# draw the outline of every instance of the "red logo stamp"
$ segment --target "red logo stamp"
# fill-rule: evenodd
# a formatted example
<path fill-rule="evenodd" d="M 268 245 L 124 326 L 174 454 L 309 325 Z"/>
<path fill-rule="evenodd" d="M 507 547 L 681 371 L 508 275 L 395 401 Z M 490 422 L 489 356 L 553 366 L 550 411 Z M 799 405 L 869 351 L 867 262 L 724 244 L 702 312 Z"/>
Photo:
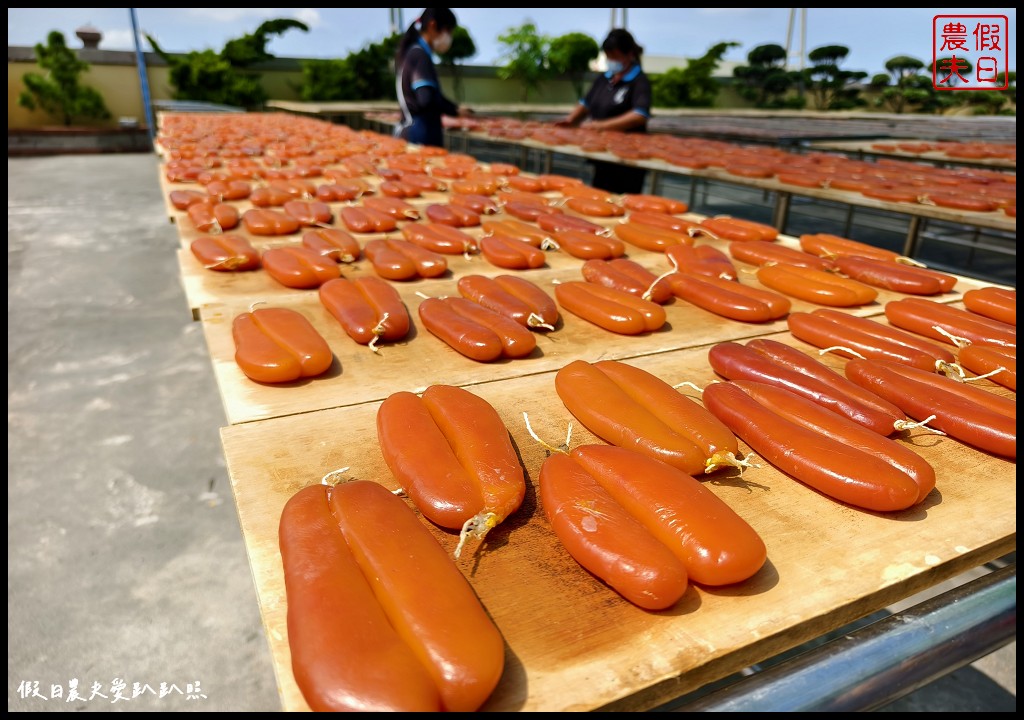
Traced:
<path fill-rule="evenodd" d="M 936 15 L 933 19 L 933 87 L 938 90 L 1000 90 L 1009 88 L 1008 18 L 1004 15 Z"/>

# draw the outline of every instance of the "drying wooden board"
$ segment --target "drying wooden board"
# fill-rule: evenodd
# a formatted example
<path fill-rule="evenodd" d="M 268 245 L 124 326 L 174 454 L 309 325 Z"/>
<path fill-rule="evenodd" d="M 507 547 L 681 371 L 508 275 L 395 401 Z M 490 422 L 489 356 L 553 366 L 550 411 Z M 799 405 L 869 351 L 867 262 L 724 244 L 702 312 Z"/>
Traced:
<path fill-rule="evenodd" d="M 182 247 L 178 253 L 179 266 L 187 301 L 195 316 L 203 305 L 215 303 L 262 300 L 306 292 L 285 287 L 261 270 L 238 273 L 211 271 L 201 266 L 189 248 L 193 240 L 205 234 L 178 224 Z M 457 278 L 467 274 L 492 275 L 521 272 L 497 267 L 478 254 L 467 256 L 459 255 L 445 255 L 449 270 L 445 278 Z M 240 229 L 230 232 L 246 237 L 255 248 L 261 252 L 274 247 L 299 246 L 307 228 L 290 236 L 259 237 Z M 529 277 L 548 270 L 559 271 L 578 270 L 584 262 L 564 252 L 547 252 L 547 265 L 534 271 L 525 271 Z M 627 255 L 656 270 L 658 274 L 668 269 L 664 256 L 627 245 Z M 356 262 L 342 265 L 339 272 L 347 277 L 374 273 L 371 263 L 364 257 Z M 384 238 L 403 239 L 401 230 L 383 234 L 366 234 L 350 233 L 363 247 L 371 240 Z M 431 285 L 438 279 L 424 279 L 397 283 L 396 286 L 415 286 L 418 291 L 428 292 L 419 285 Z M 480 238 L 484 233 L 482 227 L 460 229 L 472 238 Z M 489 216 L 484 220 L 505 220 L 509 217 L 501 213 Z M 701 216 L 687 215 L 688 219 L 700 219 Z M 605 220 L 603 224 L 610 227 L 612 222 Z"/>
<path fill-rule="evenodd" d="M 906 140 L 876 140 L 874 141 L 817 141 L 809 143 L 808 147 L 815 150 L 829 150 L 850 153 L 860 153 L 878 156 L 930 162 L 977 166 L 986 166 L 995 169 L 1015 170 L 1015 160 L 1009 160 L 1001 158 L 967 158 L 951 156 L 941 151 L 931 151 L 923 153 L 916 153 L 899 150 L 884 150 L 875 148 L 874 145 L 895 145 L 906 142 L 917 142 Z"/>
<path fill-rule="evenodd" d="M 538 473 L 547 453 L 526 433 L 524 411 L 541 439 L 560 444 L 571 417 L 555 393 L 553 372 L 473 386 L 469 390 L 487 400 L 501 415 L 519 451 L 529 480 L 524 506 L 491 532 L 480 549 L 468 545 L 458 564 L 506 639 L 506 672 L 483 711 L 647 710 L 845 625 L 1016 549 L 1015 464 L 922 430 L 912 431 L 910 443 L 937 468 L 938 486 L 920 507 L 892 514 L 866 512 L 836 502 L 767 467 L 709 475 L 705 483 L 758 531 L 768 547 L 768 562 L 756 576 L 737 586 L 715 589 L 691 587 L 677 605 L 663 613 L 639 610 L 579 567 L 562 548 L 538 504 Z M 230 478 L 257 590 L 283 706 L 286 711 L 308 709 L 291 673 L 286 621 L 287 608 L 277 536 L 281 508 L 294 493 L 338 468 L 351 467 L 350 476 L 398 487 L 383 462 L 375 437 L 377 402 L 224 428 L 221 432 Z M 673 384 L 687 379 L 701 386 L 713 379 L 704 347 L 635 358 L 629 362 Z M 454 550 L 458 536 L 423 521 L 449 553 Z M 571 446 L 597 441 L 575 422 Z M 770 337 L 802 347 L 787 332 Z"/>
<path fill-rule="evenodd" d="M 427 331 L 419 320 L 418 308 L 424 296 L 458 296 L 456 277 L 394 284 L 409 312 L 413 329 L 403 342 L 381 344 L 377 354 L 349 339 L 335 318 L 320 304 L 318 290 L 236 297 L 231 302 L 204 304 L 198 310 L 229 425 L 382 399 L 396 389 L 410 390 L 438 382 L 465 385 L 555 370 L 576 359 L 620 359 L 756 336 L 787 329 L 785 319 L 761 325 L 726 319 L 676 298 L 665 305 L 667 321 L 662 330 L 637 336 L 622 336 L 602 329 L 564 310 L 554 332 L 538 331 L 538 348 L 527 358 L 482 363 L 466 358 Z M 336 362 L 323 376 L 299 382 L 273 385 L 254 382 L 242 373 L 234 359 L 235 348 L 231 333 L 231 321 L 259 299 L 298 311 L 322 334 L 335 354 Z M 581 279 L 578 259 L 574 266 L 515 272 L 554 296 L 555 283 Z M 843 310 L 859 316 L 879 316 L 886 302 L 907 296 L 882 290 L 874 304 Z M 636 260 L 654 272 L 664 271 L 664 258 L 656 253 L 645 253 Z M 476 264 L 473 271 L 492 276 L 508 273 L 478 260 L 462 261 Z M 792 298 L 792 312 L 808 312 L 821 306 Z M 357 262 L 343 270 L 347 278 L 373 271 Z M 959 299 L 960 293 L 951 293 L 931 299 L 947 303 Z M 744 276 L 742 283 L 761 288 L 753 276 Z M 205 270 L 207 276 L 223 274 Z"/>
<path fill-rule="evenodd" d="M 348 232 L 358 239 L 364 241 L 384 237 L 401 237 L 401 228 L 411 221 L 398 221 L 396 231 L 384 233 L 356 233 L 348 230 L 339 213 L 344 207 L 361 206 L 361 201 L 326 203 L 331 209 L 334 216 L 333 221 L 323 227 L 334 228 Z M 311 228 L 305 226 L 295 233 L 277 236 L 262 236 L 251 234 L 241 222 L 237 227 L 226 232 L 243 236 L 255 247 L 261 250 L 293 241 L 297 242 L 301 240 L 302 234 Z M 181 246 L 187 249 L 196 238 L 208 234 L 197 230 L 185 212 L 175 211 L 178 215 L 177 223 Z M 433 193 L 431 198 L 423 197 L 406 201 L 415 208 L 424 210 L 428 205 L 438 203 L 447 203 L 451 196 L 441 193 Z M 499 213 L 480 217 L 482 221 L 515 219 L 509 215 Z M 253 207 L 248 200 L 229 202 L 239 209 L 240 214 Z M 477 227 L 458 228 L 471 234 L 483 232 Z M 282 208 L 268 208 L 282 213 Z M 608 225 L 608 220 L 598 224 Z M 425 214 L 422 221 L 426 222 Z"/>
<path fill-rule="evenodd" d="M 194 182 L 172 182 L 167 179 L 162 167 L 158 174 L 160 186 L 169 220 L 185 229 L 193 229 L 186 212 L 176 209 L 170 201 L 170 192 L 177 190 L 192 190 L 205 193 L 205 186 Z M 426 191 L 416 198 L 409 198 L 407 202 L 421 208 L 433 203 L 447 203 L 452 195 L 446 191 Z M 374 175 L 363 175 L 353 179 L 366 183 L 375 191 L 383 181 L 381 177 Z M 228 201 L 242 213 L 246 210 L 255 207 L 247 200 Z M 330 182 L 324 177 L 302 178 L 316 187 Z M 359 202 L 327 203 L 336 211 L 341 207 Z M 270 181 L 251 180 L 250 184 L 255 188 L 266 184 Z M 490 163 L 479 163 L 480 170 L 489 170 Z M 535 175 L 528 173 L 520 173 L 525 177 L 535 177 Z M 442 182 L 451 183 L 451 179 L 439 178 Z M 327 170 L 342 166 L 332 165 L 325 168 Z M 552 193 L 544 193 L 546 197 L 551 197 Z"/>
<path fill-rule="evenodd" d="M 261 269 L 242 273 L 222 272 L 207 270 L 200 265 L 187 246 L 178 250 L 179 267 L 189 308 L 198 320 L 198 309 L 207 304 L 262 300 L 270 301 L 280 297 L 306 294 L 310 292 L 284 287 Z M 432 287 L 441 279 L 456 279 L 468 274 L 493 275 L 524 272 L 524 276 L 549 281 L 554 278 L 571 279 L 577 275 L 584 261 L 563 252 L 548 252 L 546 266 L 530 271 L 507 270 L 493 265 L 480 255 L 445 255 L 449 270 L 443 278 L 396 283 L 397 288 L 415 287 L 415 291 L 437 294 L 423 286 Z M 663 254 L 648 251 L 626 244 L 626 257 L 635 261 L 659 275 L 671 268 Z M 238 233 L 248 238 L 257 249 L 262 251 L 274 247 L 300 245 L 303 232 L 272 238 L 258 238 L 242 231 Z M 339 272 L 347 277 L 374 273 L 369 261 L 363 258 L 355 262 L 342 265 Z M 734 260 L 737 270 L 743 270 L 740 282 L 761 288 L 753 273 L 756 267 Z M 857 312 L 869 314 L 880 312 L 881 303 L 903 295 L 881 290 L 877 302 Z M 955 293 L 934 298 L 944 301 L 973 287 L 980 287 L 985 283 L 961 277 Z M 401 231 L 385 234 L 365 235 L 351 234 L 364 246 L 369 240 L 386 237 L 401 239 Z M 728 255 L 728 242 L 702 237 L 696 241 L 698 245 L 710 244 Z M 777 243 L 798 250 L 800 241 L 790 236 L 780 235 Z M 179 224 L 179 231 L 189 244 L 202 233 L 187 231 Z M 480 227 L 463 229 L 470 237 L 478 238 L 484 233 Z M 611 228 L 620 221 L 604 219 L 598 223 Z M 698 222 L 703 216 L 694 214 L 679 216 Z M 810 304 L 794 301 L 794 309 L 802 309 Z M 504 219 L 504 215 L 499 213 L 487 219 Z"/>
<path fill-rule="evenodd" d="M 271 300 L 290 295 L 315 295 L 316 290 L 298 290 L 284 287 L 262 269 L 242 273 L 220 272 L 208 270 L 201 266 L 190 249 L 178 249 L 179 266 L 187 300 L 194 313 L 207 304 L 262 300 Z M 409 281 L 391 281 L 400 290 L 412 288 L 411 293 L 439 294 L 435 287 L 440 283 L 471 274 L 492 276 L 502 274 L 518 274 L 531 279 L 538 277 L 567 279 L 578 275 L 583 261 L 562 252 L 548 252 L 546 266 L 533 270 L 516 271 L 495 266 L 480 255 L 444 255 L 448 268 L 447 273 L 439 278 L 422 278 Z M 339 265 L 339 274 L 351 278 L 377 274 L 365 256 L 354 262 Z M 261 250 L 277 247 L 301 245 L 302 233 L 279 237 L 272 243 L 253 244 Z M 368 236 L 352 234 L 363 247 L 372 239 L 388 238 L 402 239 L 401 231 L 386 234 Z M 464 232 L 476 239 L 482 235 L 481 228 L 464 228 Z M 637 255 L 649 255 L 651 264 L 659 258 L 652 253 L 637 249 Z M 664 256 L 660 256 L 661 263 L 665 262 Z M 667 264 L 659 273 L 668 268 Z"/>
<path fill-rule="evenodd" d="M 1016 220 L 999 211 L 987 212 L 964 211 L 911 203 L 896 203 L 866 197 L 858 193 L 831 189 L 807 188 L 783 183 L 774 178 L 751 178 L 738 176 L 713 167 L 699 169 L 687 168 L 656 159 L 640 160 L 626 160 L 608 152 L 584 152 L 578 146 L 566 145 L 551 146 L 531 139 L 512 140 L 507 138 L 492 137 L 484 133 L 472 132 L 469 137 L 484 141 L 517 145 L 533 149 L 560 153 L 595 160 L 633 166 L 655 171 L 719 181 L 777 192 L 904 214 L 914 215 L 931 219 L 1011 232 L 1016 232 Z"/>
<path fill-rule="evenodd" d="M 235 424 L 383 399 L 396 390 L 415 390 L 437 383 L 463 386 L 559 369 L 572 360 L 621 359 L 731 339 L 746 338 L 786 328 L 783 320 L 766 326 L 730 321 L 679 301 L 666 305 L 668 321 L 662 330 L 638 336 L 622 336 L 604 330 L 565 311 L 555 332 L 538 331 L 537 348 L 529 357 L 483 363 L 466 358 L 427 331 L 418 318 L 419 297 L 405 289 L 402 296 L 411 316 L 413 329 L 405 341 L 380 345 L 377 354 L 350 339 L 332 315 L 321 305 L 317 296 L 281 298 L 274 306 L 292 308 L 306 317 L 328 342 L 337 361 L 324 375 L 305 381 L 275 385 L 256 383 L 243 374 L 235 361 L 231 325 L 233 318 L 248 309 L 248 305 L 208 305 L 200 309 L 203 329 L 228 423 Z M 454 281 L 428 286 L 440 295 L 457 295 Z"/>

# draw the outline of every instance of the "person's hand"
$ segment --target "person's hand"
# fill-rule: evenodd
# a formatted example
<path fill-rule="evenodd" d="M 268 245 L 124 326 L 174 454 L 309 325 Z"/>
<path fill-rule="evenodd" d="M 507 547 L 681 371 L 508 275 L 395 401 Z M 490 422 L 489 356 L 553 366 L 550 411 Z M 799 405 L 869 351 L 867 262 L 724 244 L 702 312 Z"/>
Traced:
<path fill-rule="evenodd" d="M 575 124 L 568 118 L 562 118 L 554 121 L 553 125 L 560 127 L 571 127 Z"/>
<path fill-rule="evenodd" d="M 475 117 L 476 113 L 472 108 L 464 106 L 460 106 L 458 110 L 458 116 L 464 118 Z"/>

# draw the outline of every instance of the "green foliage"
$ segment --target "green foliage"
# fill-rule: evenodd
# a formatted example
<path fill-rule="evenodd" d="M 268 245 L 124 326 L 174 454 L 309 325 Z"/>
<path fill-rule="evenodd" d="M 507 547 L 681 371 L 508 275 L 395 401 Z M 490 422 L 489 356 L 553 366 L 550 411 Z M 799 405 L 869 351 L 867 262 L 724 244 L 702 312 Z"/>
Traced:
<path fill-rule="evenodd" d="M 1007 82 L 1008 75 L 1008 88 L 1000 91 L 1004 96 L 1012 105 L 1012 107 L 1002 109 L 999 114 L 1006 114 L 1015 115 L 1016 93 L 1016 74 L 1014 70 L 1007 73 L 1000 73 L 997 78 L 997 85 L 1000 86 Z"/>
<path fill-rule="evenodd" d="M 799 73 L 788 71 L 786 67 L 786 49 L 777 44 L 765 44 L 753 48 L 747 55 L 748 64 L 734 68 L 734 77 L 737 82 L 737 92 L 744 98 L 752 102 L 758 108 L 775 108 L 792 107 L 794 103 L 788 96 L 800 77 Z"/>
<path fill-rule="evenodd" d="M 145 35 L 154 51 L 168 63 L 174 99 L 190 100 L 237 106 L 249 109 L 258 109 L 269 98 L 260 81 L 260 75 L 246 69 L 253 64 L 274 58 L 265 49 L 271 35 L 279 35 L 291 29 L 309 30 L 307 25 L 295 19 L 273 19 L 262 23 L 255 32 L 227 42 L 220 54 L 212 50 L 193 51 L 183 56 L 172 56 L 165 52 L 150 35 Z"/>
<path fill-rule="evenodd" d="M 928 104 L 930 96 L 936 92 L 931 86 L 931 78 L 920 75 L 919 71 L 926 67 L 919 59 L 909 56 L 896 56 L 886 61 L 885 67 L 889 74 L 877 74 L 872 78 L 871 87 L 882 92 L 876 104 L 887 105 L 894 113 L 901 113 L 907 109 Z M 926 89 L 923 81 L 927 82 Z"/>
<path fill-rule="evenodd" d="M 931 75 L 916 75 L 908 81 L 909 91 L 909 100 L 915 112 L 941 114 L 946 110 L 962 103 L 964 95 L 973 93 L 954 92 L 935 89 Z"/>
<path fill-rule="evenodd" d="M 924 63 L 918 59 L 910 56 L 896 56 L 886 61 L 885 66 L 886 70 L 890 73 L 896 86 L 900 86 L 907 80 L 917 75 L 919 71 L 925 67 Z"/>
<path fill-rule="evenodd" d="M 957 93 L 964 96 L 965 103 L 972 107 L 973 114 L 980 115 L 1015 115 L 1016 91 L 1015 83 L 1016 79 L 1015 71 L 1008 72 L 1009 80 L 1007 89 L 986 91 L 976 91 Z M 999 73 L 995 85 L 1000 86 L 1007 82 L 1007 73 Z"/>
<path fill-rule="evenodd" d="M 748 54 L 748 62 L 752 65 L 759 65 L 773 67 L 785 67 L 787 58 L 786 51 L 783 47 L 777 44 L 765 44 L 753 48 Z"/>
<path fill-rule="evenodd" d="M 478 52 L 475 44 L 467 29 L 461 26 L 457 26 L 452 33 L 452 44 L 448 52 L 439 56 L 442 65 L 450 67 L 453 76 L 456 98 L 461 102 L 464 98 L 461 66 L 459 61 L 473 57 Z"/>
<path fill-rule="evenodd" d="M 227 41 L 221 53 L 221 57 L 227 61 L 234 67 L 246 67 L 256 63 L 267 61 L 275 57 L 266 51 L 266 45 L 273 35 L 281 35 L 291 29 L 298 29 L 308 33 L 309 28 L 306 24 L 294 19 L 283 18 L 269 20 L 261 24 L 253 33 L 244 35 L 240 38 Z"/>
<path fill-rule="evenodd" d="M 530 91 L 539 88 L 541 82 L 551 76 L 551 69 L 545 59 L 550 40 L 538 32 L 535 23 L 527 22 L 520 26 L 510 28 L 497 38 L 504 50 L 501 57 L 506 63 L 498 69 L 499 78 L 518 81 L 521 85 L 523 101 L 528 101 Z"/>
<path fill-rule="evenodd" d="M 838 67 L 849 53 L 849 48 L 839 45 L 832 45 L 815 48 L 807 55 L 813 66 L 803 71 L 803 82 L 814 99 L 817 109 L 838 110 L 851 109 L 866 104 L 860 97 L 860 88 L 855 84 L 867 77 L 867 73 L 862 71 L 848 71 Z"/>
<path fill-rule="evenodd" d="M 305 101 L 347 101 L 389 98 L 395 98 L 393 62 L 394 53 L 401 35 L 394 34 L 380 43 L 372 43 L 366 47 L 351 53 L 343 59 L 311 60 L 302 63 L 303 83 L 300 93 Z"/>
<path fill-rule="evenodd" d="M 343 101 L 359 99 L 354 96 L 355 75 L 349 63 L 344 59 L 312 59 L 302 62 L 302 83 L 299 95 L 303 101 L 312 102 Z"/>
<path fill-rule="evenodd" d="M 454 66 L 460 61 L 470 58 L 476 55 L 477 49 L 473 40 L 467 29 L 461 26 L 457 26 L 452 33 L 452 42 L 451 46 L 447 52 L 439 56 L 441 64 L 445 65 Z"/>
<path fill-rule="evenodd" d="M 600 48 L 596 40 L 590 36 L 579 32 L 571 32 L 551 40 L 548 52 L 548 62 L 554 72 L 567 75 L 572 83 L 577 98 L 582 98 L 584 93 L 584 78 L 589 69 L 590 62 L 599 56 Z"/>
<path fill-rule="evenodd" d="M 971 106 L 973 114 L 978 115 L 999 115 L 1006 103 L 1006 98 L 1000 91 L 992 90 L 987 91 L 979 91 L 965 92 L 966 98 L 966 103 Z"/>
<path fill-rule="evenodd" d="M 35 73 L 26 73 L 23 79 L 26 89 L 19 94 L 18 104 L 32 111 L 39 109 L 51 115 L 59 116 L 64 125 L 71 125 L 75 119 L 96 120 L 109 118 L 110 114 L 101 95 L 94 88 L 80 84 L 79 76 L 89 68 L 89 64 L 79 60 L 75 52 L 67 47 L 63 34 L 58 31 L 51 31 L 47 38 L 47 45 L 35 44 L 36 63 L 47 72 L 46 76 Z"/>
<path fill-rule="evenodd" d="M 1001 114 L 1007 110 L 1007 99 L 1015 103 L 1015 89 L 1006 91 L 957 91 L 936 89 L 933 82 L 952 88 L 969 79 L 974 66 L 966 59 L 958 57 L 954 73 L 952 57 L 937 58 L 934 64 L 928 64 L 909 56 L 896 56 L 884 63 L 888 74 L 881 73 L 872 77 L 871 86 L 882 93 L 876 104 L 886 105 L 896 113 L 908 111 L 940 114 L 954 107 L 964 104 L 972 106 L 975 114 Z M 1004 78 L 1000 76 L 1000 85 Z"/>
<path fill-rule="evenodd" d="M 702 57 L 692 60 L 683 68 L 672 68 L 652 80 L 653 105 L 665 107 L 712 107 L 720 89 L 720 84 L 712 76 L 722 57 L 731 48 L 739 45 L 734 42 L 721 42 L 711 47 Z"/>
<path fill-rule="evenodd" d="M 303 80 L 300 92 L 303 101 L 351 101 L 395 98 L 394 56 L 402 35 L 397 32 L 377 43 L 372 43 L 342 59 L 308 60 L 302 63 Z"/>

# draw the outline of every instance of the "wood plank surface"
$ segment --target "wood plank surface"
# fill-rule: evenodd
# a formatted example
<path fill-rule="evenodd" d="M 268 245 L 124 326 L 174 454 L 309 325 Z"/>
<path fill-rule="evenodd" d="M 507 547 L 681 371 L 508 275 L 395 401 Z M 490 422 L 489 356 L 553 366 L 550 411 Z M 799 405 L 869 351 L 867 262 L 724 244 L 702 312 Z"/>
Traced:
<path fill-rule="evenodd" d="M 527 358 L 482 363 L 466 358 L 427 331 L 418 318 L 418 308 L 424 296 L 458 296 L 457 278 L 467 274 L 499 275 L 511 272 L 532 281 L 554 297 L 555 283 L 581 279 L 581 260 L 550 252 L 552 268 L 512 272 L 490 265 L 478 257 L 452 256 L 454 274 L 444 279 L 419 280 L 409 283 L 394 283 L 411 316 L 413 330 L 404 341 L 380 345 L 378 354 L 351 340 L 334 317 L 321 305 L 317 290 L 288 291 L 259 270 L 247 273 L 218 273 L 199 269 L 185 275 L 187 284 L 200 279 L 234 284 L 216 290 L 222 302 L 199 305 L 203 328 L 229 425 L 382 399 L 396 389 L 413 390 L 442 380 L 448 384 L 465 385 L 555 370 L 574 359 L 620 359 L 760 335 L 786 329 L 785 318 L 765 325 L 729 320 L 676 298 L 665 305 L 667 323 L 661 330 L 637 336 L 623 336 L 605 330 L 563 310 L 555 332 L 538 331 L 538 348 Z M 259 384 L 245 376 L 235 362 L 231 325 L 233 318 L 249 309 L 254 300 L 300 311 L 327 341 L 335 355 L 335 365 L 321 377 L 280 385 Z M 845 311 L 862 316 L 880 315 L 886 302 L 907 296 L 880 289 L 877 302 Z M 657 275 L 669 269 L 663 255 L 639 250 L 632 258 Z M 931 298 L 941 302 L 954 302 L 968 289 L 985 284 L 962 278 L 953 292 Z M 743 284 L 761 288 L 749 265 L 736 263 Z M 343 274 L 349 278 L 373 272 L 364 261 L 345 266 Z M 792 298 L 792 312 L 809 311 L 821 306 Z M 193 258 L 183 257 L 182 263 L 197 266 Z"/>
<path fill-rule="evenodd" d="M 704 483 L 759 531 L 768 548 L 768 562 L 752 579 L 735 586 L 715 589 L 692 586 L 672 609 L 650 613 L 633 606 L 581 568 L 563 549 L 538 504 L 538 474 L 547 454 L 526 432 L 524 412 L 538 436 L 555 446 L 563 441 L 571 418 L 555 392 L 553 372 L 473 385 L 469 390 L 489 401 L 502 417 L 518 449 L 529 480 L 525 503 L 478 547 L 468 547 L 458 563 L 506 640 L 506 670 L 484 711 L 646 710 L 844 625 L 1015 549 L 1015 464 L 921 429 L 905 432 L 900 442 L 910 445 L 937 468 L 938 486 L 921 505 L 899 513 L 870 513 L 834 501 L 767 466 L 706 476 Z M 350 476 L 397 488 L 375 442 L 376 402 L 223 428 L 222 441 L 285 711 L 308 709 L 291 674 L 286 622 L 287 606 L 276 534 L 282 507 L 294 493 L 332 471 L 349 466 Z M 702 387 L 713 379 L 705 346 L 633 358 L 629 362 L 673 384 L 689 380 Z M 424 521 L 442 545 L 452 552 L 458 536 Z M 574 422 L 571 447 L 597 440 Z M 810 352 L 814 350 L 786 333 L 768 336 Z M 840 369 L 845 360 L 827 355 L 826 363 Z M 985 381 L 994 392 L 1008 393 Z"/>
<path fill-rule="evenodd" d="M 183 246 L 178 253 L 179 267 L 187 302 L 195 318 L 203 304 L 232 303 L 245 300 L 268 300 L 309 292 L 284 287 L 261 269 L 242 273 L 222 272 L 204 269 L 190 252 L 191 241 L 203 234 L 180 223 L 178 227 Z M 577 274 L 583 262 L 565 252 L 547 252 L 547 265 L 534 271 L 511 271 L 496 267 L 481 256 L 446 255 L 449 270 L 443 279 L 457 279 L 466 274 L 482 274 L 490 276 L 507 273 L 525 272 L 527 277 L 554 278 L 566 279 L 565 272 Z M 300 244 L 304 230 L 288 236 L 258 237 L 240 229 L 231 232 L 244 236 L 259 250 Z M 650 252 L 627 244 L 627 256 L 660 275 L 670 267 L 663 254 Z M 374 272 L 368 261 L 364 257 L 356 262 L 340 266 L 340 273 L 347 276 Z M 401 230 L 385 234 L 352 234 L 364 246 L 370 240 L 384 237 L 401 238 Z M 742 282 L 759 286 L 753 275 L 754 267 L 735 261 L 738 269 L 743 269 Z M 701 237 L 695 243 L 712 245 L 728 254 L 728 242 Z M 780 235 L 778 244 L 799 250 L 799 241 L 792 236 Z M 983 283 L 963 277 L 956 288 L 959 293 Z M 402 287 L 435 284 L 439 279 L 396 283 Z M 620 220 L 588 218 L 610 229 Z M 468 235 L 478 238 L 484 234 L 480 227 L 463 229 Z M 697 222 L 705 216 L 689 213 L 680 216 Z M 489 220 L 509 219 L 507 215 L 501 213 L 485 218 Z M 896 293 L 881 293 L 879 303 L 885 297 Z"/>
<path fill-rule="evenodd" d="M 817 141 L 808 143 L 809 149 L 840 152 L 929 162 L 935 164 L 977 166 L 1015 171 L 1016 161 L 1000 158 L 966 158 L 950 156 L 943 151 L 932 151 L 917 153 L 900 150 L 884 150 L 874 147 L 878 145 L 894 146 L 902 142 L 915 142 L 902 140 L 863 140 L 849 141 L 834 140 L 830 141 Z"/>
<path fill-rule="evenodd" d="M 550 145 L 530 139 L 513 139 L 494 137 L 482 132 L 452 131 L 466 133 L 467 137 L 478 141 L 519 146 L 541 151 L 558 153 L 583 158 L 645 168 L 649 170 L 730 183 L 770 191 L 897 213 L 1015 233 L 1017 220 L 1000 211 L 985 212 L 963 211 L 929 205 L 890 202 L 867 197 L 855 192 L 821 188 L 809 188 L 786 184 L 774 178 L 749 178 L 732 174 L 720 168 L 713 167 L 696 169 L 679 166 L 655 159 L 637 160 L 623 159 L 609 152 L 586 152 L 573 145 Z"/>
<path fill-rule="evenodd" d="M 317 291 L 285 288 L 264 272 L 223 273 L 201 268 L 188 247 L 198 234 L 181 212 L 167 208 L 182 241 L 177 254 L 188 304 L 202 324 L 229 426 L 220 430 L 228 471 L 255 582 L 284 710 L 308 710 L 291 674 L 284 590 L 277 532 L 282 507 L 295 492 L 337 469 L 396 488 L 377 446 L 375 420 L 380 401 L 398 390 L 419 391 L 432 384 L 462 385 L 490 402 L 505 420 L 530 481 L 523 506 L 457 562 L 507 641 L 505 674 L 483 710 L 542 711 L 650 709 L 883 608 L 1015 549 L 1015 464 L 919 429 L 902 437 L 937 468 L 938 486 L 921 506 L 896 514 L 871 513 L 837 503 L 767 466 L 706 476 L 703 481 L 758 530 L 768 546 L 768 563 L 753 579 L 731 588 L 693 588 L 670 610 L 649 613 L 633 606 L 581 568 L 562 548 L 539 506 L 537 476 L 548 453 L 527 433 L 523 412 L 541 438 L 557 446 L 573 421 L 572 447 L 598 440 L 573 420 L 553 389 L 555 372 L 572 360 L 620 359 L 676 384 L 688 381 L 702 387 L 715 378 L 707 362 L 707 349 L 716 342 L 766 336 L 818 354 L 785 331 L 785 320 L 759 325 L 730 321 L 676 299 L 667 305 L 668 324 L 661 331 L 633 337 L 615 335 L 565 312 L 554 332 L 538 332 L 538 349 L 528 358 L 482 364 L 461 356 L 423 328 L 416 311 L 424 296 L 457 295 L 457 279 L 468 274 L 518 274 L 553 294 L 556 283 L 579 278 L 583 261 L 561 252 L 549 252 L 545 268 L 514 272 L 491 265 L 481 256 L 447 256 L 450 271 L 442 278 L 395 283 L 415 327 L 403 342 L 380 345 L 378 354 L 354 342 L 320 303 Z M 294 309 L 306 317 L 330 344 L 336 361 L 325 375 L 303 382 L 274 385 L 255 383 L 243 375 L 234 360 L 231 320 L 258 302 Z M 658 274 L 668 269 L 665 255 L 628 248 L 629 257 Z M 300 243 L 302 234 L 263 239 L 239 230 L 259 249 Z M 955 292 L 931 299 L 957 304 L 966 290 L 991 284 L 961 277 Z M 875 303 L 848 312 L 878 317 L 887 301 L 905 296 L 882 291 Z M 348 278 L 375 272 L 364 258 L 339 269 Z M 451 553 L 458 537 L 423 520 L 434 536 Z M 743 284 L 759 286 L 750 266 L 737 262 Z M 419 206 L 448 198 L 439 193 L 413 201 Z M 839 370 L 846 361 L 830 354 L 823 361 Z M 819 307 L 793 300 L 793 312 Z M 199 186 L 167 184 L 161 174 L 161 190 Z M 797 239 L 783 236 L 779 243 L 798 248 Z M 992 392 L 1011 393 L 985 380 Z M 699 239 L 725 250 L 725 242 Z"/>

